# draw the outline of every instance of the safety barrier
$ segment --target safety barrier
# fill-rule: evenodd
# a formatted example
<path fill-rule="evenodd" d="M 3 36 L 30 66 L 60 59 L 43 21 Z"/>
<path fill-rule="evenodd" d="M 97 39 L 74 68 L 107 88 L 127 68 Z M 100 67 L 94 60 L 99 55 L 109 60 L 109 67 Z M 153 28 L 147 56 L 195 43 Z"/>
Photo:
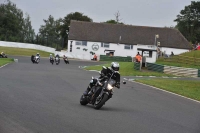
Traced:
<path fill-rule="evenodd" d="M 147 63 L 147 69 L 150 70 L 158 72 L 164 73 L 164 66 L 162 65 L 151 63 Z"/>
<path fill-rule="evenodd" d="M 140 65 L 142 64 L 135 62 L 134 63 L 134 70 L 140 70 Z"/>
<path fill-rule="evenodd" d="M 151 63 L 147 63 L 147 69 L 150 70 L 158 72 L 166 73 L 167 74 L 172 74 L 177 76 L 181 76 L 194 77 L 200 77 L 200 69 L 191 68 L 177 67 L 173 66 L 169 66 L 157 64 Z"/>
<path fill-rule="evenodd" d="M 198 77 L 200 77 L 200 68 L 198 71 Z"/>

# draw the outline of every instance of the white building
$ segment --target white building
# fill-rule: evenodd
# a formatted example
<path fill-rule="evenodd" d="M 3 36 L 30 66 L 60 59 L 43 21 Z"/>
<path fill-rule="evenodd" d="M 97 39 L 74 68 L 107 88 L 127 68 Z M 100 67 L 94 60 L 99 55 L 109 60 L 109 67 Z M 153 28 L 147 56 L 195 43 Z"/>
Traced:
<path fill-rule="evenodd" d="M 134 26 L 118 24 L 98 23 L 78 21 L 74 21 L 72 20 L 70 24 L 69 36 L 68 45 L 68 54 L 71 54 L 73 57 L 81 59 L 92 60 L 93 56 L 92 52 L 97 54 L 99 60 L 100 55 L 109 55 L 126 57 L 129 56 L 134 57 L 139 51 L 143 56 L 147 56 L 146 59 L 147 62 L 156 62 L 157 48 L 158 41 L 160 45 L 159 47 L 161 51 L 167 54 L 171 54 L 172 51 L 176 55 L 188 51 L 190 47 L 189 43 L 182 35 L 178 30 L 169 28 L 148 27 L 138 26 Z M 160 35 L 158 36 L 155 35 Z"/>

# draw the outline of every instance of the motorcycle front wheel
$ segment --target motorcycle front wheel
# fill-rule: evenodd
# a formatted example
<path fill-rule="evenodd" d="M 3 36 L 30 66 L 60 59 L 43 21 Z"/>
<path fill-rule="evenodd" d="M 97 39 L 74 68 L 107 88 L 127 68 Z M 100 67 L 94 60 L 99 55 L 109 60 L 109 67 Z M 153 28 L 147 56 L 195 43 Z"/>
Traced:
<path fill-rule="evenodd" d="M 105 103 L 108 99 L 108 95 L 106 94 L 103 95 L 103 96 L 99 98 L 97 97 L 95 102 L 94 105 L 95 110 L 96 109 L 100 109 Z"/>

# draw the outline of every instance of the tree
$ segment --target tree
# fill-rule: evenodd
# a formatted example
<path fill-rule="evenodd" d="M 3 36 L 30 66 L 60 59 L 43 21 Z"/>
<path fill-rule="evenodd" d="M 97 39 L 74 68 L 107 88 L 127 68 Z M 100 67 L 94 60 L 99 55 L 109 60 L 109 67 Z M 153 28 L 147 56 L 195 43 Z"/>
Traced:
<path fill-rule="evenodd" d="M 24 42 L 31 43 L 33 43 L 33 41 L 35 38 L 35 33 L 33 28 L 32 27 L 30 19 L 30 17 L 26 12 L 26 16 L 24 20 L 23 29 L 23 36 Z"/>
<path fill-rule="evenodd" d="M 119 10 L 118 12 L 114 14 L 115 16 L 115 20 L 112 19 L 105 22 L 105 23 L 116 24 L 125 24 L 119 21 L 123 20 L 119 18 L 120 16 Z"/>
<path fill-rule="evenodd" d="M 118 10 L 114 15 L 115 15 L 116 20 L 117 24 L 121 22 L 120 21 L 123 19 L 120 19 L 120 14 Z"/>
<path fill-rule="evenodd" d="M 60 42 L 60 23 L 62 19 L 55 20 L 53 16 L 49 15 L 48 19 L 45 19 L 43 20 L 45 24 L 43 26 L 42 24 L 39 30 L 39 35 L 37 36 L 37 40 L 40 44 L 44 45 L 46 44 L 47 46 L 56 47 L 58 46 L 58 42 Z M 40 41 L 38 41 L 39 39 L 40 37 Z"/>
<path fill-rule="evenodd" d="M 82 14 L 84 13 L 76 12 L 75 13 L 71 13 L 64 17 L 64 19 L 62 21 L 62 25 L 60 27 L 61 33 L 60 33 L 61 35 L 64 39 L 64 47 L 67 47 L 68 39 L 68 34 L 67 34 L 69 31 L 70 21 L 72 20 L 83 21 L 92 22 L 93 20 L 87 16 L 85 15 Z"/>
<path fill-rule="evenodd" d="M 200 1 L 194 2 L 196 1 L 191 1 L 191 5 L 185 6 L 185 8 L 184 9 L 180 11 L 180 13 L 174 21 L 177 22 L 176 28 L 185 36 L 187 40 L 193 43 L 197 41 L 200 41 Z"/>
<path fill-rule="evenodd" d="M 117 21 L 111 19 L 111 20 L 106 21 L 105 23 L 116 24 L 117 24 Z"/>
<path fill-rule="evenodd" d="M 6 1 L 6 2 L 0 5 L 0 24 L 1 26 L 0 31 L 1 35 L 0 38 L 1 40 L 12 41 L 20 41 L 20 37 L 23 23 L 23 12 L 19 9 L 17 8 L 15 4 L 14 4 L 9 0 Z"/>
<path fill-rule="evenodd" d="M 34 38 L 35 34 L 33 29 L 32 28 L 30 21 L 30 16 L 27 14 L 26 18 L 24 20 L 23 16 L 23 12 L 21 9 L 17 8 L 16 4 L 12 3 L 10 0 L 6 0 L 4 3 L 0 4 L 0 40 L 6 41 L 21 42 L 27 42 L 27 38 L 31 38 L 26 34 L 30 34 L 31 37 Z"/>

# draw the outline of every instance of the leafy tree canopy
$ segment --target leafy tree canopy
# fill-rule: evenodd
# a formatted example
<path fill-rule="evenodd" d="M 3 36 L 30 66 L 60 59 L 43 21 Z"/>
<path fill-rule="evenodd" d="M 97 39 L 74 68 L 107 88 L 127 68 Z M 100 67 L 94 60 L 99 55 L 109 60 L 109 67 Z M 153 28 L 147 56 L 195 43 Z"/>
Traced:
<path fill-rule="evenodd" d="M 188 41 L 193 42 L 193 43 L 197 41 L 199 42 L 200 40 L 200 1 L 194 2 L 196 1 L 191 1 L 191 5 L 185 6 L 185 8 L 184 9 L 180 11 L 180 13 L 174 21 L 177 22 L 176 28 L 178 28 L 181 33 L 185 36 Z"/>
<path fill-rule="evenodd" d="M 0 4 L 0 40 L 19 42 L 30 42 L 30 36 L 34 37 L 34 31 L 32 28 L 30 20 L 30 16 L 28 15 L 27 14 L 25 19 L 23 16 L 23 13 L 21 9 L 17 8 L 16 4 L 13 3 L 9 0 L 8 0 L 3 3 Z"/>
<path fill-rule="evenodd" d="M 115 20 L 111 20 L 113 19 L 107 21 L 104 23 L 116 24 L 124 24 L 121 22 L 119 23 Z"/>
<path fill-rule="evenodd" d="M 63 38 L 65 38 L 65 44 L 64 48 L 65 47 L 67 46 L 68 34 L 70 23 L 71 20 L 83 21 L 92 22 L 93 20 L 89 17 L 83 14 L 84 13 L 77 12 L 73 12 L 75 13 L 71 13 L 64 17 L 64 19 L 62 19 L 62 24 L 60 28 L 61 29 L 61 33 L 60 33 Z"/>

